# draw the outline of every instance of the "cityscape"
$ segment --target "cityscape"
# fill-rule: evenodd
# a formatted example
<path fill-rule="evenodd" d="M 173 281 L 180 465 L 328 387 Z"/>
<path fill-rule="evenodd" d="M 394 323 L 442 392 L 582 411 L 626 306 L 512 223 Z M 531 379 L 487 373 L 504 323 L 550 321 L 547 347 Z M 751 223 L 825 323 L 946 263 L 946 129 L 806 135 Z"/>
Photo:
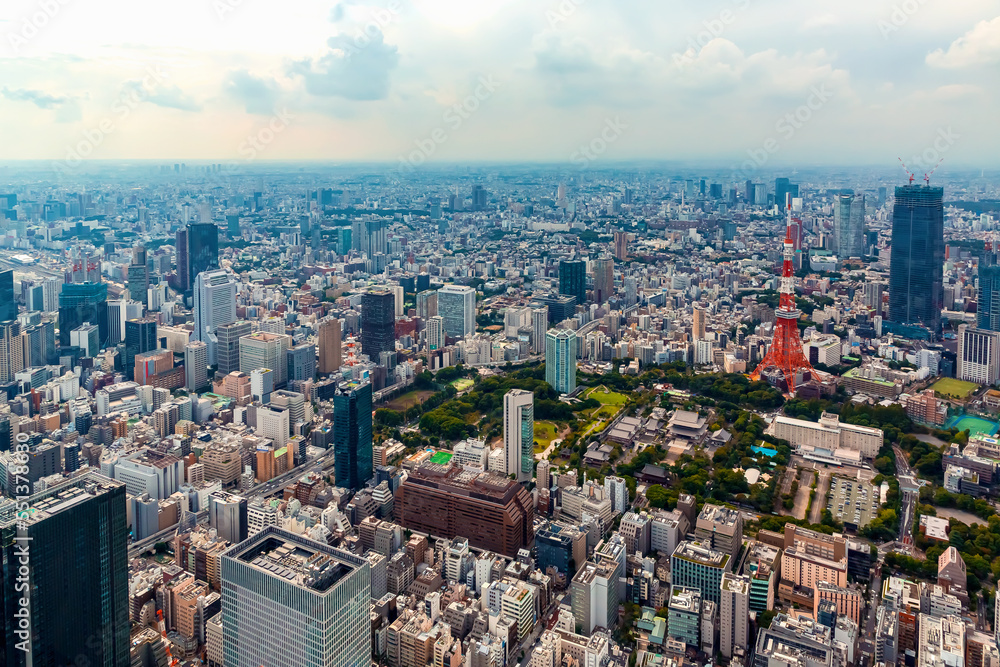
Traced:
<path fill-rule="evenodd" d="M 985 86 L 998 83 L 1000 21 L 976 2 L 946 19 L 916 1 L 869 25 L 880 44 L 858 49 L 879 70 L 887 53 L 919 48 L 942 97 L 912 97 L 909 66 L 898 66 L 907 99 L 963 106 L 954 124 L 906 119 L 891 131 L 877 102 L 865 99 L 881 137 L 843 134 L 812 115 L 846 113 L 844 88 L 833 96 L 818 79 L 833 51 L 792 52 L 799 37 L 775 38 L 765 51 L 750 36 L 770 9 L 735 0 L 691 20 L 688 9 L 653 8 L 645 19 L 600 1 L 565 0 L 543 10 L 533 44 L 555 102 L 510 115 L 522 133 L 476 115 L 495 95 L 534 96 L 499 49 L 529 16 L 520 1 L 318 2 L 268 16 L 238 0 L 203 3 L 218 24 L 173 33 L 190 0 L 161 20 L 112 15 L 104 29 L 66 0 L 17 3 L 28 13 L 0 13 L 11 54 L 0 54 L 4 154 L 0 154 L 0 667 L 1000 667 L 1000 179 L 989 99 L 972 93 L 962 68 L 985 68 Z M 635 99 L 644 77 L 635 31 L 677 39 L 664 25 L 696 20 L 688 45 L 673 46 L 673 68 L 701 67 L 698 86 L 760 84 L 756 103 L 636 122 L 662 90 Z M 779 139 L 731 138 L 774 102 L 759 67 L 765 53 L 778 59 L 796 104 L 772 126 Z M 449 59 L 494 57 L 500 76 L 468 72 L 414 94 L 435 49 L 447 42 Z M 391 139 L 408 122 L 385 110 L 401 102 L 421 115 L 419 95 L 445 101 L 442 129 L 418 131 L 402 152 Z M 100 62 L 111 72 L 140 64 L 147 77 L 118 82 L 117 120 L 86 131 L 90 103 L 104 98 Z M 607 62 L 564 41 L 602 20 L 631 47 Z M 846 9 L 802 19 L 826 50 L 837 45 Z M 252 54 L 285 61 L 273 81 L 237 68 Z M 340 25 L 321 56 L 284 34 L 302 20 L 301 41 Z M 592 86 L 614 99 L 594 115 L 569 100 Z M 734 49 L 748 62 L 735 83 L 719 77 Z M 95 93 L 50 88 L 71 70 Z M 234 151 L 224 134 L 247 123 L 256 129 Z M 96 46 L 135 22 L 137 42 Z M 223 98 L 198 88 L 228 67 Z M 246 31 L 274 27 L 274 42 L 259 45 Z M 419 30 L 427 29 L 426 51 L 408 52 Z M 699 114 L 732 122 L 709 133 Z"/>

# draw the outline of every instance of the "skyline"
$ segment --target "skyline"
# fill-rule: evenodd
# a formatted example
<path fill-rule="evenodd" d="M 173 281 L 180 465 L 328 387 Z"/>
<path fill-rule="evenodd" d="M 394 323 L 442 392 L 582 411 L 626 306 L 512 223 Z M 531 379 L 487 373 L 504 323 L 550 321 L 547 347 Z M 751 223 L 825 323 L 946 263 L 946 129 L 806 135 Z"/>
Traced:
<path fill-rule="evenodd" d="M 1000 56 L 1000 19 L 994 2 L 976 1 L 957 7 L 915 2 L 876 7 L 854 0 L 822 13 L 790 2 L 726 1 L 689 9 L 644 2 L 624 8 L 599 0 L 534 3 L 504 0 L 467 5 L 454 2 L 304 2 L 278 12 L 248 0 L 183 1 L 155 21 L 121 0 L 102 0 L 84 9 L 68 0 L 46 3 L 18 0 L 0 9 L 0 108 L 8 121 L 0 132 L 6 159 L 68 162 L 78 157 L 96 160 L 312 161 L 429 164 L 480 162 L 568 164 L 579 167 L 635 161 L 711 161 L 726 168 L 742 166 L 885 164 L 936 149 L 950 167 L 991 168 L 1000 144 L 986 129 L 1000 93 L 991 85 Z"/>

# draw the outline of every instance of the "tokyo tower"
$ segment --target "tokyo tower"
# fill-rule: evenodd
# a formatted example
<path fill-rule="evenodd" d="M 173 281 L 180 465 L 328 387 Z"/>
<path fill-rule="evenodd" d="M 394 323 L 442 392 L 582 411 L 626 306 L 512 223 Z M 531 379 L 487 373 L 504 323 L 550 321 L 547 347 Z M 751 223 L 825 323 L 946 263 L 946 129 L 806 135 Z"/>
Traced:
<path fill-rule="evenodd" d="M 763 372 L 772 369 L 781 370 L 789 393 L 795 390 L 797 373 L 807 373 L 815 375 L 815 371 L 804 354 L 797 324 L 801 312 L 796 308 L 794 293 L 793 262 L 795 250 L 792 234 L 791 197 L 787 195 L 786 200 L 788 222 L 786 228 L 786 237 L 783 243 L 783 271 L 779 290 L 780 298 L 779 306 L 776 312 L 776 321 L 773 341 L 765 357 L 750 376 L 752 380 L 759 380 Z"/>

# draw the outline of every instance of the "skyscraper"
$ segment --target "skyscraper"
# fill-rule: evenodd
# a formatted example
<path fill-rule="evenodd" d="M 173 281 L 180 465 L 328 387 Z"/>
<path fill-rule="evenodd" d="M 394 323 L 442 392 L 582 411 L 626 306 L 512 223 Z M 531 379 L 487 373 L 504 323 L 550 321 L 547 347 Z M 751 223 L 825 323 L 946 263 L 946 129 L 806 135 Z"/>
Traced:
<path fill-rule="evenodd" d="M 149 284 L 149 274 L 147 262 L 147 253 L 145 247 L 140 245 L 133 248 L 132 257 L 132 261 L 127 271 L 129 295 L 131 299 L 142 303 L 146 303 Z"/>
<path fill-rule="evenodd" d="M 719 630 L 720 642 L 719 649 L 723 656 L 731 658 L 735 647 L 747 647 L 749 640 L 749 600 L 750 578 L 746 576 L 726 572 L 722 574 L 721 585 L 720 616 Z"/>
<path fill-rule="evenodd" d="M 17 527 L 13 524 L 3 524 L 3 590 L 8 612 L 3 619 L 7 665 L 25 665 L 27 654 L 12 646 L 14 641 L 27 640 L 34 665 L 98 665 L 106 667 L 129 667 L 128 531 L 125 484 L 108 479 L 96 473 L 88 473 L 29 497 L 27 501 L 31 509 Z M 15 632 L 23 627 L 14 613 L 21 598 L 28 598 L 30 614 L 30 639 L 16 636 Z M 16 574 L 18 562 L 29 574 L 30 580 L 25 591 Z"/>
<path fill-rule="evenodd" d="M 505 474 L 514 475 L 518 483 L 531 481 L 534 470 L 533 448 L 534 444 L 533 392 L 515 389 L 509 391 L 504 397 L 504 443 L 506 466 Z"/>
<path fill-rule="evenodd" d="M 109 327 L 107 301 L 107 283 L 85 282 L 64 285 L 59 297 L 59 319 L 60 347 L 70 347 L 70 332 L 85 322 L 98 325 L 101 347 L 105 346 L 109 338 Z"/>
<path fill-rule="evenodd" d="M 301 344 L 289 348 L 286 353 L 287 367 L 287 377 L 289 382 L 298 381 L 311 381 L 316 379 L 316 346 L 309 344 Z"/>
<path fill-rule="evenodd" d="M 779 208 L 784 209 L 786 201 L 786 195 L 790 194 L 794 198 L 799 197 L 799 188 L 798 184 L 792 184 L 788 178 L 776 178 L 775 183 L 775 203 Z"/>
<path fill-rule="evenodd" d="M 218 341 L 215 331 L 220 326 L 236 322 L 236 298 L 238 288 L 236 278 L 225 270 L 213 270 L 197 274 L 194 280 L 194 313 L 195 327 L 191 339 L 206 342 L 209 365 L 216 365 Z"/>
<path fill-rule="evenodd" d="M 559 265 L 559 293 L 564 295 L 575 296 L 577 305 L 582 305 L 586 303 L 586 262 L 579 260 L 561 261 Z"/>
<path fill-rule="evenodd" d="M 545 348 L 545 337 L 548 327 L 548 306 L 540 306 L 532 309 L 532 335 L 531 350 L 532 354 L 544 354 Z"/>
<path fill-rule="evenodd" d="M 17 319 L 17 304 L 14 297 L 13 271 L 9 270 L 0 272 L 0 321 L 5 321 Z"/>
<path fill-rule="evenodd" d="M 252 325 L 247 321 L 238 321 L 231 324 L 221 325 L 216 328 L 215 335 L 217 340 L 216 347 L 216 356 L 217 372 L 226 375 L 231 372 L 240 370 L 240 338 L 251 335 Z"/>
<path fill-rule="evenodd" d="M 219 258 L 219 231 L 217 225 L 210 223 L 197 223 L 187 226 L 187 245 L 188 283 L 185 287 L 185 291 L 190 291 L 198 274 L 207 271 L 220 269 Z"/>
<path fill-rule="evenodd" d="M 128 300 L 124 299 L 119 300 L 111 300 L 107 302 L 108 320 L 108 339 L 106 343 L 107 346 L 115 346 L 124 340 L 124 335 Z"/>
<path fill-rule="evenodd" d="M 140 354 L 156 350 L 158 346 L 157 335 L 157 321 L 151 318 L 127 320 L 125 326 L 125 348 L 123 362 L 124 367 L 130 376 L 134 365 L 135 357 Z"/>
<path fill-rule="evenodd" d="M 693 338 L 695 341 L 704 340 L 706 329 L 706 309 L 700 304 L 696 304 L 693 309 Z"/>
<path fill-rule="evenodd" d="M 609 257 L 603 257 L 594 261 L 593 271 L 594 275 L 594 302 L 602 306 L 614 293 L 614 260 Z"/>
<path fill-rule="evenodd" d="M 836 195 L 834 202 L 834 248 L 839 259 L 844 260 L 854 257 L 862 258 L 865 254 L 865 220 L 866 200 L 864 195 L 855 195 Z"/>
<path fill-rule="evenodd" d="M 959 325 L 956 379 L 983 385 L 991 385 L 1000 380 L 1000 332 L 970 328 L 966 324 Z"/>
<path fill-rule="evenodd" d="M 373 475 L 372 406 L 372 387 L 370 383 L 343 382 L 339 385 L 334 395 L 334 420 L 335 480 L 336 486 L 356 490 L 360 490 Z"/>
<path fill-rule="evenodd" d="M 936 335 L 941 332 L 941 313 L 944 304 L 943 287 L 944 244 L 943 237 L 943 189 L 919 185 L 896 187 L 893 213 L 889 294 L 889 319 L 894 323 L 923 325 Z"/>
<path fill-rule="evenodd" d="M 374 363 L 378 363 L 382 352 L 393 352 L 395 348 L 395 297 L 393 293 L 387 290 L 371 290 L 362 295 L 361 334 L 362 352 L 368 356 Z"/>
<path fill-rule="evenodd" d="M 207 370 L 208 364 L 208 346 L 202 341 L 191 341 L 185 345 L 185 386 L 190 393 L 200 390 L 208 384 Z"/>
<path fill-rule="evenodd" d="M 476 292 L 472 287 L 453 285 L 447 285 L 438 290 L 438 314 L 443 318 L 445 330 L 449 337 L 462 338 L 474 334 L 476 329 Z"/>
<path fill-rule="evenodd" d="M 176 231 L 175 238 L 175 261 L 177 273 L 177 285 L 179 290 L 186 293 L 190 288 L 192 281 L 189 271 L 188 228 L 185 227 Z"/>
<path fill-rule="evenodd" d="M 428 351 L 434 351 L 442 349 L 445 345 L 445 339 L 444 322 L 442 316 L 433 316 L 427 321 L 426 334 L 426 339 Z"/>
<path fill-rule="evenodd" d="M 621 261 L 626 261 L 628 257 L 628 232 L 622 231 L 614 231 L 614 240 L 615 258 Z"/>
<path fill-rule="evenodd" d="M 14 380 L 16 374 L 25 368 L 25 361 L 23 351 L 24 346 L 20 322 L 16 320 L 0 322 L 0 382 L 6 383 Z"/>
<path fill-rule="evenodd" d="M 545 354 L 546 380 L 556 391 L 562 394 L 572 393 L 576 388 L 576 373 L 577 339 L 574 331 L 563 329 L 551 329 L 546 336 L 546 350 Z"/>
<path fill-rule="evenodd" d="M 437 290 L 426 289 L 417 293 L 416 298 L 416 304 L 417 316 L 425 321 L 438 315 L 438 295 Z"/>
<path fill-rule="evenodd" d="M 259 332 L 239 338 L 240 371 L 248 373 L 260 368 L 272 369 L 274 373 L 274 386 L 279 388 L 285 386 L 287 379 L 287 362 L 286 353 L 290 346 L 292 338 L 288 335 Z"/>
<path fill-rule="evenodd" d="M 337 372 L 342 364 L 342 337 L 340 320 L 336 318 L 328 318 L 320 321 L 317 334 L 319 353 L 319 372 L 325 374 Z"/>
<path fill-rule="evenodd" d="M 987 242 L 986 252 L 980 260 L 978 271 L 977 322 L 978 328 L 994 331 L 1000 331 L 1000 262 L 998 262 L 998 252 Z"/>
<path fill-rule="evenodd" d="M 223 651 L 224 664 L 228 667 L 326 667 L 367 667 L 371 660 L 371 625 L 369 614 L 371 599 L 371 573 L 369 560 L 269 525 L 247 540 L 225 551 L 221 556 Z"/>

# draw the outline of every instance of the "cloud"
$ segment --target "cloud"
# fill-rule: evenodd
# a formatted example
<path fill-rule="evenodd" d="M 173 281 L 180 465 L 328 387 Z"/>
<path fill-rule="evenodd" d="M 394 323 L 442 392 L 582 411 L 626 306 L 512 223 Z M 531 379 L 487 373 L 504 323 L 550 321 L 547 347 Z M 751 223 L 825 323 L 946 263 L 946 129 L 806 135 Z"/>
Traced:
<path fill-rule="evenodd" d="M 385 43 L 382 31 L 372 28 L 366 34 L 358 33 L 355 37 L 342 33 L 330 38 L 327 43 L 330 51 L 320 58 L 301 60 L 293 63 L 289 70 L 290 75 L 302 77 L 308 92 L 312 95 L 338 97 L 358 101 L 372 101 L 387 98 L 390 86 L 389 74 L 399 64 L 399 54 L 396 46 Z"/>
<path fill-rule="evenodd" d="M 925 62 L 932 67 L 945 68 L 961 68 L 995 63 L 1000 62 L 1000 16 L 990 21 L 982 21 L 978 23 L 967 33 L 953 42 L 946 51 L 940 48 L 928 54 Z"/>
<path fill-rule="evenodd" d="M 247 112 L 252 114 L 267 115 L 273 113 L 280 91 L 279 87 L 273 79 L 269 80 L 255 76 L 246 70 L 237 70 L 229 73 L 225 82 L 226 92 L 245 106 Z"/>
<path fill-rule="evenodd" d="M 180 89 L 177 85 L 169 84 L 161 84 L 151 89 L 147 89 L 142 81 L 135 80 L 125 83 L 124 88 L 132 92 L 136 100 L 149 102 L 160 107 L 190 112 L 197 112 L 202 110 L 202 106 L 195 100 Z"/>
<path fill-rule="evenodd" d="M 31 103 L 41 109 L 54 111 L 55 122 L 62 123 L 76 122 L 82 118 L 82 110 L 78 99 L 69 96 L 53 95 L 36 90 L 26 89 L 11 89 L 4 87 L 0 93 L 0 97 L 13 101 Z"/>
<path fill-rule="evenodd" d="M 72 102 L 71 97 L 51 95 L 38 90 L 22 89 L 10 89 L 5 86 L 0 94 L 7 100 L 15 101 L 30 102 L 39 108 L 49 110 L 56 109 Z"/>

